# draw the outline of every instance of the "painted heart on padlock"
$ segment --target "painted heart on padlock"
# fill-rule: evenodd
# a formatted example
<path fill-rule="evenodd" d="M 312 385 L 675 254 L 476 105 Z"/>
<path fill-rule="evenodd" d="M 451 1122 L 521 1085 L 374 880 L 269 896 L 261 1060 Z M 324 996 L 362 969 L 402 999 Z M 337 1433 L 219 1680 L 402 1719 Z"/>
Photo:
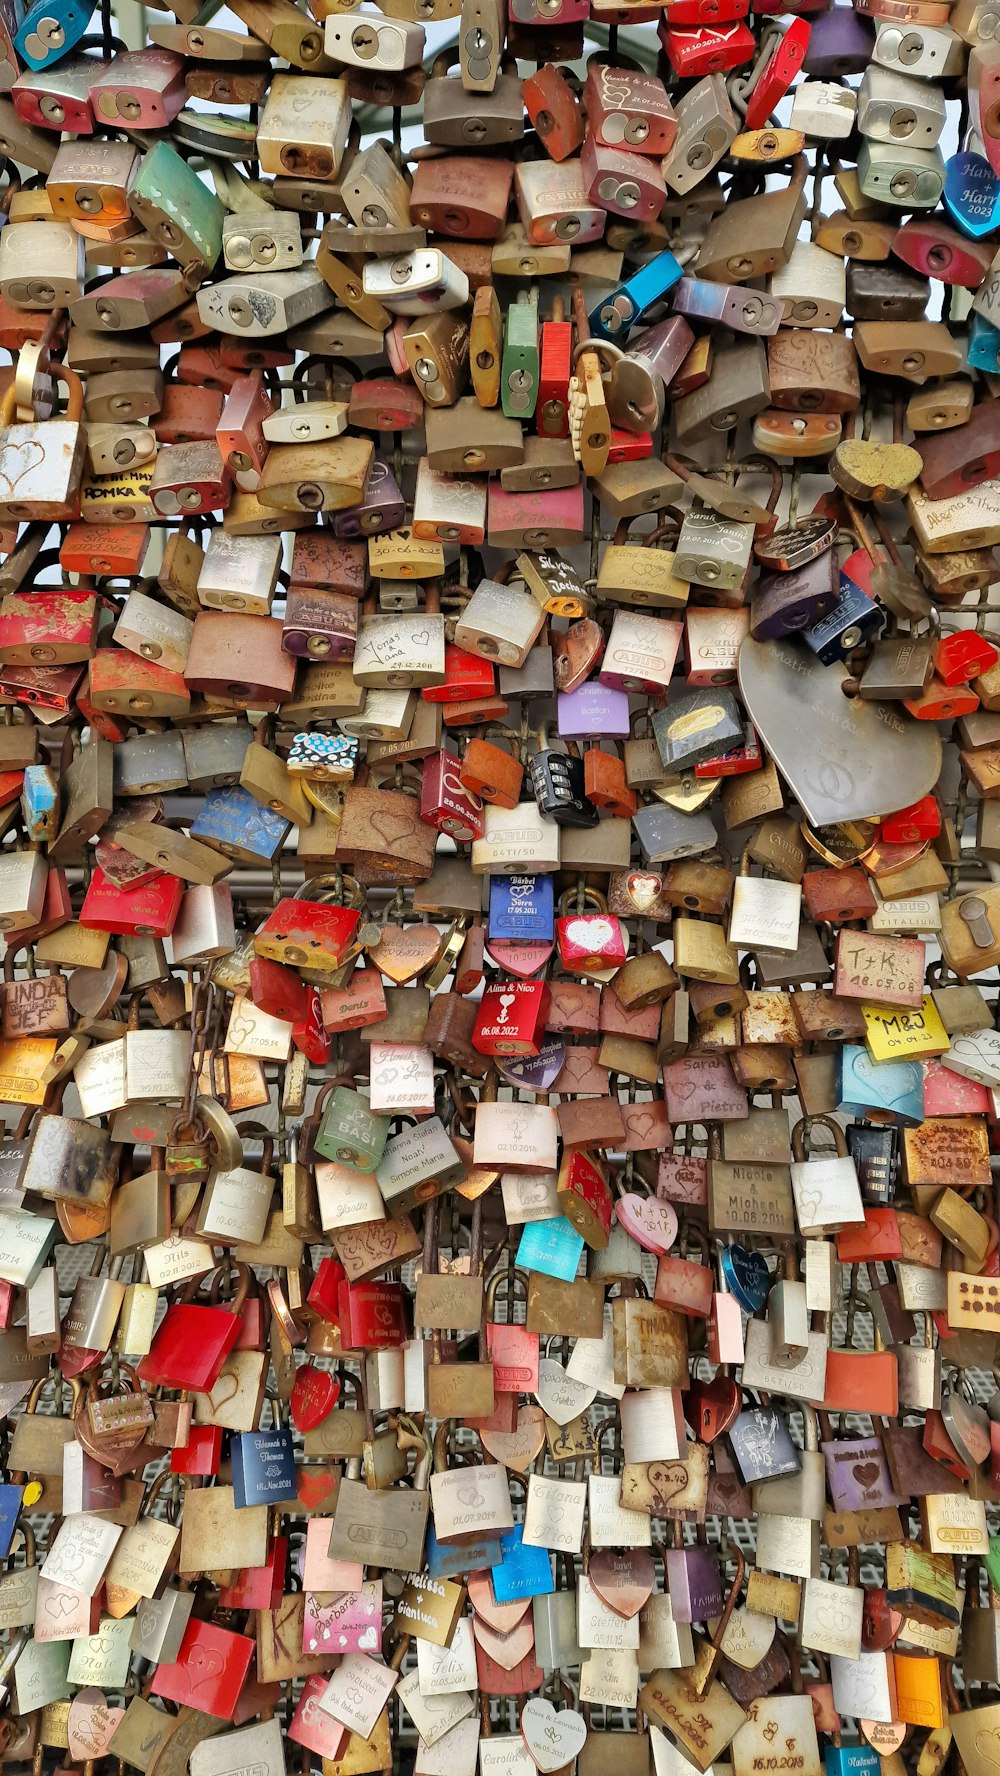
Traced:
<path fill-rule="evenodd" d="M 596 1396 L 596 1387 L 573 1380 L 555 1359 L 543 1358 L 539 1364 L 539 1378 L 535 1395 L 545 1414 L 561 1427 L 587 1409 Z"/>
<path fill-rule="evenodd" d="M 505 1633 L 497 1632 L 479 1616 L 473 1617 L 473 1632 L 477 1642 L 503 1670 L 510 1671 L 532 1652 L 534 1645 L 534 1630 L 533 1619 L 529 1612 L 511 1631 Z"/>
<path fill-rule="evenodd" d="M 685 1395 L 685 1416 L 701 1442 L 710 1444 L 729 1430 L 739 1414 L 742 1404 L 741 1390 L 733 1379 L 720 1373 L 710 1382 L 703 1382 L 696 1378 L 692 1379 Z"/>
<path fill-rule="evenodd" d="M 533 1697 L 522 1707 L 520 1721 L 521 1733 L 529 1753 L 537 1768 L 544 1773 L 554 1772 L 573 1762 L 582 1750 L 587 1738 L 587 1726 L 582 1716 L 573 1710 L 556 1711 L 552 1703 L 542 1698 Z"/>
<path fill-rule="evenodd" d="M 399 986 L 407 984 L 433 965 L 441 951 L 441 936 L 434 926 L 415 925 L 406 927 L 386 926 L 378 944 L 369 951 L 370 961 L 380 972 Z"/>
<path fill-rule="evenodd" d="M 77 1692 L 70 1704 L 67 1721 L 68 1748 L 71 1758 L 82 1762 L 103 1757 L 107 1752 L 110 1741 L 125 1712 L 123 1707 L 109 1707 L 104 1691 L 89 1686 Z"/>
<path fill-rule="evenodd" d="M 469 1600 L 476 1615 L 498 1634 L 508 1635 L 532 1608 L 531 1599 L 519 1599 L 511 1602 L 499 1603 L 496 1598 L 490 1571 L 480 1570 L 469 1574 L 467 1586 Z"/>
<path fill-rule="evenodd" d="M 767 1298 L 770 1286 L 770 1275 L 766 1260 L 760 1252 L 750 1251 L 737 1244 L 723 1248 L 720 1257 L 729 1288 L 745 1312 L 752 1315 L 760 1310 Z"/>
<path fill-rule="evenodd" d="M 479 1434 L 483 1446 L 492 1457 L 506 1467 L 520 1473 L 527 1473 L 543 1447 L 545 1440 L 545 1412 L 539 1406 L 522 1406 L 518 1412 L 516 1429 L 511 1432 L 483 1429 Z"/>
<path fill-rule="evenodd" d="M 617 1615 L 626 1620 L 634 1618 L 644 1606 L 652 1593 L 655 1580 L 655 1569 L 652 1557 L 645 1549 L 636 1548 L 618 1552 L 606 1548 L 592 1553 L 588 1573 L 591 1586 L 604 1603 Z"/>
<path fill-rule="evenodd" d="M 318 1427 L 335 1407 L 341 1391 L 339 1381 L 331 1373 L 311 1364 L 303 1364 L 297 1369 L 290 1397 L 291 1415 L 296 1428 L 304 1434 Z"/>
<path fill-rule="evenodd" d="M 854 1477 L 863 1488 L 869 1488 L 875 1485 L 880 1478 L 881 1468 L 878 1462 L 863 1462 L 853 1466 L 852 1471 Z"/>
<path fill-rule="evenodd" d="M 638 913 L 643 913 L 656 903 L 663 890 L 664 878 L 656 874 L 640 872 L 633 872 L 628 875 L 626 885 L 628 895 Z"/>
<path fill-rule="evenodd" d="M 565 1063 L 566 1051 L 564 1044 L 553 1038 L 547 1038 L 542 1044 L 537 1056 L 512 1057 L 506 1056 L 496 1056 L 497 1069 L 503 1079 L 514 1088 L 538 1092 L 547 1092 L 552 1088 Z"/>
<path fill-rule="evenodd" d="M 941 770 L 941 735 L 932 722 L 913 720 L 895 704 L 847 698 L 841 689 L 848 672 L 842 662 L 827 666 L 796 640 L 757 642 L 748 636 L 740 646 L 738 668 L 740 688 L 748 714 L 773 761 L 813 827 L 880 816 L 911 805 L 934 788 Z"/>
<path fill-rule="evenodd" d="M 615 1204 L 615 1216 L 621 1226 L 645 1250 L 657 1256 L 663 1256 L 671 1249 L 677 1237 L 678 1219 L 673 1204 L 653 1198 L 644 1197 L 635 1192 L 627 1192 Z"/>

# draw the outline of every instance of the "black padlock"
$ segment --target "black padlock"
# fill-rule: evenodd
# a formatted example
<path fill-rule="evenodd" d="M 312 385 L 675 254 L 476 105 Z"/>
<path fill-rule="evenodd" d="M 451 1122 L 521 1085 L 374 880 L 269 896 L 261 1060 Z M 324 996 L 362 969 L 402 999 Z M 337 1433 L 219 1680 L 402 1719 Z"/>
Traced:
<path fill-rule="evenodd" d="M 599 812 L 586 796 L 584 786 L 584 760 L 567 753 L 558 752 L 547 746 L 547 733 L 543 728 L 539 734 L 539 750 L 529 761 L 530 783 L 540 812 L 552 818 L 560 826 L 590 828 L 599 824 Z"/>

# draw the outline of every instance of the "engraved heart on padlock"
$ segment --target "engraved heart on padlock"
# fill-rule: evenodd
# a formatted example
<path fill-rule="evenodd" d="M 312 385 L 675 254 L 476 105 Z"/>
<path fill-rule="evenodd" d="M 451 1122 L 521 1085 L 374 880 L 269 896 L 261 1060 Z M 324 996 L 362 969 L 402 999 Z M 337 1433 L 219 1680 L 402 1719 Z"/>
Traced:
<path fill-rule="evenodd" d="M 433 925 L 402 926 L 385 926 L 378 944 L 369 951 L 370 962 L 383 974 L 399 986 L 409 983 L 432 966 L 439 956 L 442 945 L 441 935 Z"/>
<path fill-rule="evenodd" d="M 741 645 L 738 666 L 740 690 L 749 716 L 778 769 L 812 825 L 819 826 L 845 820 L 881 817 L 917 802 L 936 785 L 941 769 L 941 738 L 933 723 L 914 721 L 896 705 L 846 698 L 841 687 L 848 672 L 842 662 L 826 666 L 797 640 L 757 642 L 748 636 Z"/>
<path fill-rule="evenodd" d="M 539 1092 L 547 1092 L 553 1087 L 565 1064 L 566 1052 L 564 1044 L 554 1038 L 547 1038 L 542 1044 L 537 1055 L 520 1057 L 498 1056 L 496 1060 L 497 1070 L 506 1082 L 517 1089 Z"/>
<path fill-rule="evenodd" d="M 709 1383 L 693 1377 L 685 1396 L 685 1417 L 700 1440 L 709 1445 L 730 1429 L 738 1416 L 742 1405 L 742 1391 L 732 1378 L 719 1373 Z"/>
<path fill-rule="evenodd" d="M 615 1205 L 614 1213 L 620 1225 L 643 1249 L 657 1256 L 663 1256 L 671 1249 L 677 1237 L 678 1219 L 672 1204 L 655 1198 L 643 1197 L 635 1192 L 626 1192 Z"/>
<path fill-rule="evenodd" d="M 478 1644 L 504 1671 L 511 1671 L 525 1658 L 531 1654 L 534 1646 L 534 1625 L 530 1611 L 508 1633 L 497 1631 L 478 1615 L 473 1618 L 473 1633 Z"/>
<path fill-rule="evenodd" d="M 554 1772 L 571 1763 L 582 1750 L 587 1738 L 587 1726 L 582 1716 L 573 1710 L 564 1709 L 557 1712 L 552 1703 L 542 1698 L 533 1697 L 522 1707 L 520 1721 L 521 1733 L 532 1760 L 543 1773 Z"/>
<path fill-rule="evenodd" d="M 530 1598 L 501 1603 L 496 1600 L 491 1573 L 486 1570 L 471 1572 L 468 1581 L 468 1596 L 476 1617 L 484 1622 L 498 1634 L 508 1635 L 532 1608 Z M 480 1433 L 481 1440 L 488 1449 L 484 1434 Z M 538 1412 L 538 1408 L 528 1408 L 523 1410 Z"/>
<path fill-rule="evenodd" d="M 535 1395 L 546 1415 L 562 1427 L 587 1409 L 596 1396 L 597 1387 L 575 1381 L 555 1359 L 543 1358 L 539 1364 L 539 1377 Z"/>
<path fill-rule="evenodd" d="M 525 1473 L 530 1469 L 545 1443 L 545 1413 L 540 1407 L 522 1406 L 518 1412 L 516 1429 L 512 1432 L 484 1429 L 479 1433 L 483 1447 L 497 1461 L 516 1472 Z"/>
<path fill-rule="evenodd" d="M 223 1673 L 225 1662 L 221 1652 L 216 1649 L 195 1645 L 190 1651 L 185 1663 L 191 1690 L 200 1689 L 216 1680 Z"/>
<path fill-rule="evenodd" d="M 124 1708 L 109 1706 L 104 1692 L 98 1688 L 88 1687 L 77 1692 L 70 1705 L 67 1721 L 67 1738 L 70 1757 L 81 1762 L 102 1757 L 106 1754 L 111 1739 L 125 1712 Z"/>
<path fill-rule="evenodd" d="M 623 1551 L 604 1549 L 595 1551 L 591 1556 L 588 1574 L 592 1588 L 606 1605 L 617 1615 L 626 1620 L 634 1618 L 644 1606 L 652 1593 L 655 1580 L 655 1569 L 652 1557 L 645 1549 L 636 1548 Z"/>

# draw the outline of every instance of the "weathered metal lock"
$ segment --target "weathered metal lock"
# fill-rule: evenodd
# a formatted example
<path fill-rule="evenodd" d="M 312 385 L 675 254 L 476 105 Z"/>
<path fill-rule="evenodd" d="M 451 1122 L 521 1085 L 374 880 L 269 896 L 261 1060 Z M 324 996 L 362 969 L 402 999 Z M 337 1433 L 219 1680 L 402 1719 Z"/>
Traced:
<path fill-rule="evenodd" d="M 85 437 L 82 421 L 83 391 L 78 375 L 62 365 L 57 373 L 70 392 L 66 418 L 24 423 L 15 422 L 15 389 L 12 383 L 0 404 L 0 517 L 7 519 L 55 519 L 71 516 L 83 472 Z M 2 483 L 8 488 L 5 498 Z"/>

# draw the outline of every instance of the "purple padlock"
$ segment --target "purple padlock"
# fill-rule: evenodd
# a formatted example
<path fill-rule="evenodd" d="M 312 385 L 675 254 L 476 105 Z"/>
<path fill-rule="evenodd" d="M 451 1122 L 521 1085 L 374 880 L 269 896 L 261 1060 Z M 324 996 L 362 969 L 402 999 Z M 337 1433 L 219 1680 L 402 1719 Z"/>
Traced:
<path fill-rule="evenodd" d="M 673 1618 L 678 1623 L 702 1622 L 722 1615 L 725 1599 L 717 1554 L 705 1546 L 697 1545 L 688 1548 L 664 1550 L 665 1571 Z"/>
<path fill-rule="evenodd" d="M 405 521 L 405 502 L 394 476 L 387 464 L 376 458 L 371 464 L 361 501 L 357 504 L 334 514 L 332 525 L 334 535 L 341 540 L 383 533 L 399 528 Z"/>
<path fill-rule="evenodd" d="M 828 11 L 818 13 L 811 22 L 811 34 L 803 65 L 804 72 L 811 77 L 831 79 L 853 74 L 863 74 L 871 61 L 874 42 L 873 33 L 866 20 L 849 6 L 834 6 Z"/>
<path fill-rule="evenodd" d="M 557 723 L 559 736 L 564 739 L 625 738 L 629 735 L 629 701 L 627 692 L 606 686 L 595 680 L 588 680 L 576 690 L 557 695 Z"/>
<path fill-rule="evenodd" d="M 858 1510 L 898 1506 L 904 1502 L 893 1486 L 891 1474 L 881 1437 L 875 1436 L 867 1438 L 823 1441 L 819 1446 L 825 1460 L 830 1496 L 835 1510 Z"/>

